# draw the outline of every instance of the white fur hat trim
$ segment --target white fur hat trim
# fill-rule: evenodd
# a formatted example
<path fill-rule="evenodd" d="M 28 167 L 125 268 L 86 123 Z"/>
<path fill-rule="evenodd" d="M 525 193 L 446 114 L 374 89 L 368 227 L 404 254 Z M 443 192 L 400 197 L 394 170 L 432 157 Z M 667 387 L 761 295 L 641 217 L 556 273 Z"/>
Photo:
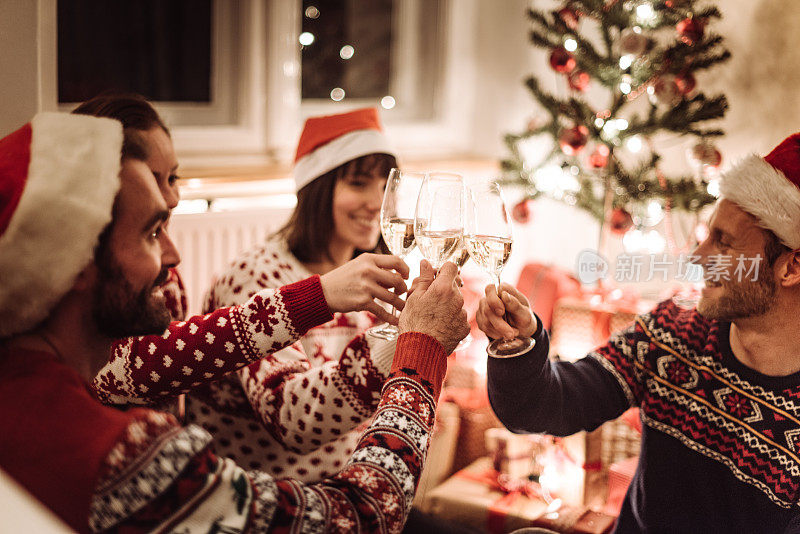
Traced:
<path fill-rule="evenodd" d="M 329 171 L 347 162 L 365 155 L 379 153 L 394 155 L 395 152 L 382 132 L 372 129 L 365 129 L 351 132 L 343 135 L 317 148 L 313 151 L 299 159 L 295 164 L 293 172 L 297 191 L 315 179 Z"/>
<path fill-rule="evenodd" d="M 758 155 L 750 155 L 740 161 L 723 175 L 720 182 L 720 198 L 729 200 L 757 218 L 763 228 L 771 230 L 780 238 L 783 243 L 792 249 L 800 248 L 800 189 L 786 178 L 784 174 Z"/>
<path fill-rule="evenodd" d="M 46 318 L 55 306 L 73 286 L 77 276 L 92 260 L 99 235 L 111 219 L 112 206 L 119 187 L 120 158 L 123 137 L 121 123 L 110 119 L 59 113 L 40 113 L 32 121 L 31 151 L 27 179 L 17 207 L 0 239 L 0 338 L 28 331 Z"/>

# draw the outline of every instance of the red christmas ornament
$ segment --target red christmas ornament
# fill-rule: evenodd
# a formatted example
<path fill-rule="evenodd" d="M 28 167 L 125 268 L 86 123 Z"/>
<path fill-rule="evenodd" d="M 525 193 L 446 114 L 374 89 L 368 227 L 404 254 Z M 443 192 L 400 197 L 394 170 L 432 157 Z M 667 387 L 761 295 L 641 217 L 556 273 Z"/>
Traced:
<path fill-rule="evenodd" d="M 559 144 L 565 155 L 573 156 L 580 152 L 586 145 L 588 141 L 588 128 L 583 125 L 577 125 L 571 128 L 563 129 L 562 130 L 559 135 Z"/>
<path fill-rule="evenodd" d="M 681 40 L 688 45 L 692 45 L 701 40 L 704 34 L 705 21 L 692 18 L 686 18 L 678 23 L 676 26 L 677 33 L 681 36 Z"/>
<path fill-rule="evenodd" d="M 582 92 L 586 90 L 590 82 L 590 76 L 588 73 L 578 70 L 576 70 L 568 74 L 567 78 L 568 86 L 573 90 Z"/>
<path fill-rule="evenodd" d="M 525 199 L 513 206 L 511 215 L 513 220 L 517 223 L 521 224 L 525 224 L 530 222 L 531 216 L 531 212 L 528 199 Z"/>
<path fill-rule="evenodd" d="M 609 226 L 613 234 L 621 235 L 625 234 L 633 225 L 633 220 L 631 214 L 624 209 L 620 208 L 614 208 L 609 217 Z"/>
<path fill-rule="evenodd" d="M 607 165 L 609 160 L 610 150 L 608 146 L 604 144 L 600 144 L 602 145 L 598 145 L 588 159 L 589 166 L 596 169 L 605 168 Z"/>
<path fill-rule="evenodd" d="M 722 162 L 722 156 L 720 151 L 711 143 L 702 141 L 691 148 L 691 157 L 699 164 L 716 168 L 720 166 Z"/>
<path fill-rule="evenodd" d="M 572 55 L 563 47 L 555 47 L 551 53 L 549 60 L 550 66 L 557 72 L 564 74 L 568 73 L 575 69 L 576 65 L 576 61 Z"/>
<path fill-rule="evenodd" d="M 677 87 L 681 94 L 686 95 L 692 91 L 696 86 L 696 80 L 694 76 L 689 72 L 685 72 L 687 73 L 682 73 L 675 77 L 675 82 Z"/>
<path fill-rule="evenodd" d="M 558 11 L 557 13 L 560 19 L 564 22 L 566 26 L 572 30 L 577 29 L 579 21 L 579 13 L 571 7 L 565 7 Z"/>
<path fill-rule="evenodd" d="M 666 7 L 673 9 L 683 7 L 689 4 L 689 0 L 666 0 L 665 3 Z"/>

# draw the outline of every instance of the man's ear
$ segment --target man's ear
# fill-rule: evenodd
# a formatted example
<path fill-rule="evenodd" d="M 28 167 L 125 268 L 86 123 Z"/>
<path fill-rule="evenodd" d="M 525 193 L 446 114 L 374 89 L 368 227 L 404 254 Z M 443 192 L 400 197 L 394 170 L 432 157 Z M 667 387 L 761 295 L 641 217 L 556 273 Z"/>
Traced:
<path fill-rule="evenodd" d="M 79 273 L 73 286 L 72 291 L 86 291 L 94 288 L 98 278 L 98 269 L 96 263 L 93 261 Z"/>
<path fill-rule="evenodd" d="M 780 272 L 780 284 L 785 287 L 800 287 L 800 250 L 795 250 L 788 253 Z"/>

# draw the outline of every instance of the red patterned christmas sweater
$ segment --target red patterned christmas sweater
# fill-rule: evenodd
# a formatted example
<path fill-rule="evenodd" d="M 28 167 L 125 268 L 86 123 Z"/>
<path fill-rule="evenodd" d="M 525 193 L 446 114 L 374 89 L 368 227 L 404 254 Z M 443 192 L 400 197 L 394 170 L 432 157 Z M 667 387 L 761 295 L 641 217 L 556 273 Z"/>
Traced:
<path fill-rule="evenodd" d="M 123 412 L 101 405 L 75 371 L 50 354 L 0 346 L 0 466 L 78 532 L 147 532 L 216 533 L 307 532 L 400 532 L 408 514 L 423 465 L 435 416 L 435 406 L 446 367 L 444 349 L 432 338 L 415 332 L 400 336 L 391 373 L 383 389 L 375 416 L 357 443 L 352 456 L 339 472 L 317 484 L 307 485 L 293 479 L 279 479 L 213 454 L 210 434 L 196 426 L 180 427 L 172 416 L 139 407 Z"/>
<path fill-rule="evenodd" d="M 368 312 L 336 313 L 331 321 L 311 329 L 297 342 L 215 382 L 208 383 L 194 389 L 186 398 L 187 421 L 200 425 L 213 435 L 216 452 L 250 468 L 263 470 L 275 476 L 290 476 L 306 482 L 318 481 L 341 469 L 355 448 L 361 433 L 358 426 L 374 413 L 377 407 L 381 388 L 388 374 L 394 352 L 394 343 L 365 336 L 364 331 L 376 322 Z M 258 291 L 287 284 L 312 275 L 291 253 L 282 239 L 271 239 L 267 243 L 241 255 L 210 289 L 205 306 L 206 311 L 243 302 Z"/>
<path fill-rule="evenodd" d="M 566 435 L 598 427 L 603 422 L 617 417 L 631 406 L 639 407 L 643 426 L 640 460 L 616 526 L 616 532 L 786 532 L 797 525 L 800 512 L 800 373 L 782 377 L 766 376 L 742 364 L 732 353 L 729 340 L 730 323 L 707 319 L 666 300 L 585 358 L 573 363 L 547 360 L 549 345 L 546 331 L 539 329 L 536 346 L 524 357 L 488 360 L 488 387 L 491 404 L 501 421 L 513 431 Z"/>
<path fill-rule="evenodd" d="M 158 404 L 209 381 L 214 380 L 293 343 L 312 327 L 332 319 L 317 275 L 278 288 L 260 291 L 239 305 L 183 320 L 186 308 L 185 292 L 178 272 L 173 269 L 163 287 L 173 321 L 164 334 L 122 339 L 113 343 L 111 360 L 96 376 L 93 386 L 99 399 L 107 404 Z"/>

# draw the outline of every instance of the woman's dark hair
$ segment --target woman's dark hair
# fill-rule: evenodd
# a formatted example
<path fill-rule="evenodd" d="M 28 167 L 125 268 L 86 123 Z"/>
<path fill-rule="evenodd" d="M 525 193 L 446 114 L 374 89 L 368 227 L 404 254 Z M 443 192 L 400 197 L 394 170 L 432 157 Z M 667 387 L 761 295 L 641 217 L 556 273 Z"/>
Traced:
<path fill-rule="evenodd" d="M 122 158 L 131 158 L 143 160 L 147 159 L 146 145 L 141 138 L 140 133 L 159 126 L 169 137 L 170 132 L 157 112 L 145 98 L 137 94 L 101 94 L 79 105 L 72 113 L 110 118 L 120 121 L 123 126 L 124 138 L 122 152 Z"/>
<path fill-rule="evenodd" d="M 276 234 L 286 239 L 290 251 L 302 262 L 316 262 L 325 258 L 332 260 L 328 247 L 334 227 L 332 210 L 333 194 L 337 181 L 351 174 L 376 174 L 388 177 L 390 169 L 397 166 L 395 157 L 388 154 L 370 154 L 345 163 L 318 177 L 297 192 L 297 204 L 287 223 Z M 375 252 L 388 253 L 388 249 L 381 237 L 376 248 L 372 251 L 356 250 L 353 257 L 364 252 Z"/>

